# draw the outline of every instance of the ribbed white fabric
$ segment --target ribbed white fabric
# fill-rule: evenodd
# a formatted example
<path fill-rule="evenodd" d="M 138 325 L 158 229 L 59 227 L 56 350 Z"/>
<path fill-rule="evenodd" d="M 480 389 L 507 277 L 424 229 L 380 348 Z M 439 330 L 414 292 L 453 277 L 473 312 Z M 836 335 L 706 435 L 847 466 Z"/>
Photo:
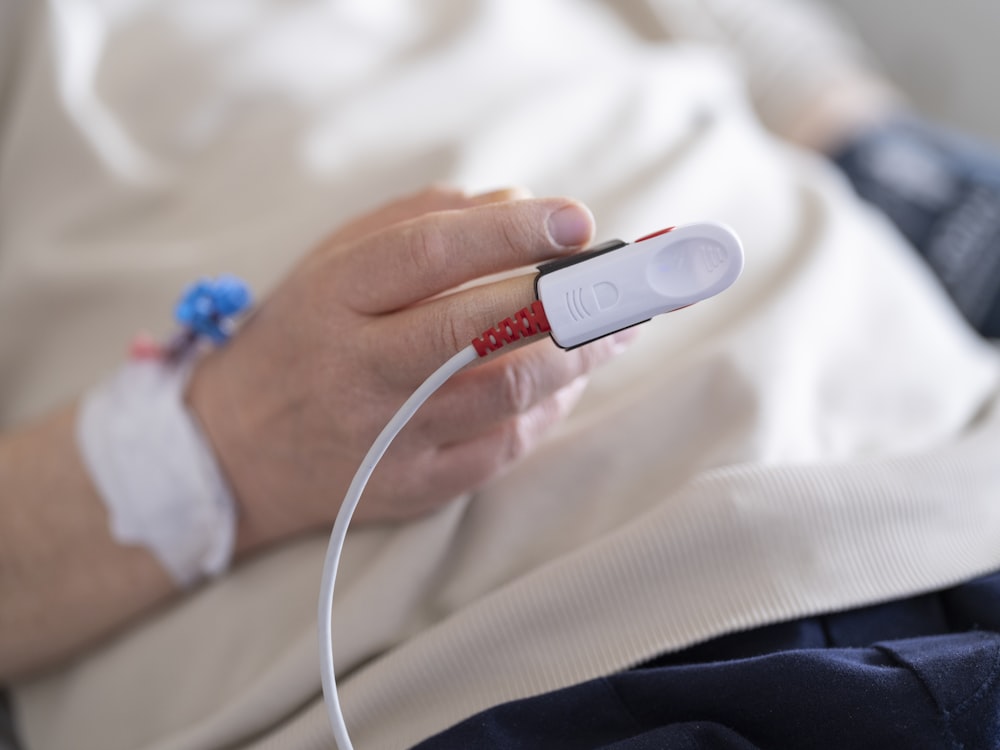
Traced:
<path fill-rule="evenodd" d="M 572 683 L 736 628 L 913 594 L 1000 567 L 1000 522 L 995 501 L 999 356 L 970 332 L 897 234 L 864 207 L 826 166 L 775 141 L 757 125 L 738 71 L 713 50 L 641 43 L 611 7 L 565 0 L 444 2 L 426 8 L 409 0 L 234 4 L 93 2 L 104 39 L 89 91 L 144 163 L 162 166 L 160 183 L 136 182 L 88 129 L 60 99 L 49 36 L 26 43 L 0 157 L 0 418 L 7 424 L 30 417 L 83 390 L 113 367 L 130 332 L 157 325 L 180 283 L 199 274 L 231 270 L 261 290 L 329 225 L 386 197 L 437 178 L 475 189 L 515 183 L 588 201 L 605 236 L 631 238 L 672 223 L 713 218 L 736 228 L 747 250 L 746 274 L 726 295 L 647 325 L 631 351 L 595 376 L 580 406 L 544 446 L 508 474 L 432 516 L 400 527 L 359 527 L 348 538 L 333 616 L 344 711 L 359 748 L 402 748 L 493 702 Z M 237 747 L 300 749 L 331 746 L 319 695 L 314 616 L 325 539 L 317 536 L 271 551 L 121 634 L 85 658 L 14 691 L 28 750 L 204 750 Z"/>

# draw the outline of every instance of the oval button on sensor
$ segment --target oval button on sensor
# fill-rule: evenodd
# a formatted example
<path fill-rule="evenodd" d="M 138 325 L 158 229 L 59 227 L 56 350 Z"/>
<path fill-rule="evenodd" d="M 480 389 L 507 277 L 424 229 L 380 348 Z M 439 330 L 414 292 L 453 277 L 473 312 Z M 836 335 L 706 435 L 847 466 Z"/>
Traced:
<path fill-rule="evenodd" d="M 735 282 L 743 267 L 743 250 L 738 236 L 727 226 L 712 221 L 678 226 L 670 232 L 657 232 L 631 244 L 610 243 L 580 257 L 575 262 L 543 267 L 535 282 L 538 298 L 544 306 L 553 339 L 561 348 L 569 349 L 668 312 L 692 305 L 719 293 Z"/>
<path fill-rule="evenodd" d="M 718 283 L 729 265 L 730 256 L 725 244 L 701 236 L 676 241 L 657 251 L 652 257 L 647 267 L 647 280 L 651 287 L 664 296 L 678 299 L 699 295 Z"/>

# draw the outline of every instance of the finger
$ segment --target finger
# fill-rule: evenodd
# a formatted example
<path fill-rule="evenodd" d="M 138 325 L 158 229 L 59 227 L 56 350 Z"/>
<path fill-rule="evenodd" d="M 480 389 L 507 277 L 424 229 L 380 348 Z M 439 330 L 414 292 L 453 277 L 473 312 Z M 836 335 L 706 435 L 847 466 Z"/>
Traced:
<path fill-rule="evenodd" d="M 575 250 L 588 242 L 593 234 L 593 217 L 583 205 L 564 199 L 545 199 L 493 203 L 463 210 L 434 212 L 375 233 L 356 243 L 345 253 L 338 266 L 336 276 L 342 298 L 359 313 L 376 314 L 398 310 L 480 277 L 534 263 Z"/>
<path fill-rule="evenodd" d="M 444 447 L 436 454 L 433 471 L 429 478 L 433 486 L 448 485 L 453 494 L 477 487 L 506 470 L 537 447 L 547 433 L 570 413 L 583 393 L 585 383 L 582 379 L 544 400 L 525 413 L 504 421 L 480 436 Z"/>
<path fill-rule="evenodd" d="M 389 315 L 381 316 L 370 321 L 369 328 L 381 352 L 396 352 L 402 355 L 390 358 L 383 355 L 369 365 L 379 368 L 378 374 L 386 382 L 403 390 L 411 390 L 452 355 L 466 347 L 485 330 L 534 302 L 534 273 L 518 276 L 455 292 Z M 527 339 L 522 342 L 526 344 L 535 339 Z"/>
<path fill-rule="evenodd" d="M 377 208 L 349 222 L 336 231 L 328 240 L 329 245 L 352 242 L 376 231 L 432 212 L 459 209 L 497 202 L 517 200 L 531 197 L 527 189 L 519 187 L 509 187 L 471 195 L 458 188 L 446 185 L 435 184 L 401 197 Z"/>
<path fill-rule="evenodd" d="M 487 361 L 483 365 L 458 374 L 425 405 L 414 419 L 413 434 L 426 444 L 443 445 L 463 441 L 487 432 L 503 421 L 528 412 L 561 390 L 573 384 L 586 382 L 585 376 L 620 353 L 626 346 L 625 339 L 610 336 L 570 351 L 563 351 L 544 340 Z"/>
<path fill-rule="evenodd" d="M 430 212 L 463 208 L 477 204 L 474 199 L 458 188 L 444 185 L 431 185 L 416 192 L 403 196 L 376 208 L 360 216 L 339 228 L 329 239 L 327 244 L 336 245 L 351 242 L 379 230 L 417 217 Z"/>

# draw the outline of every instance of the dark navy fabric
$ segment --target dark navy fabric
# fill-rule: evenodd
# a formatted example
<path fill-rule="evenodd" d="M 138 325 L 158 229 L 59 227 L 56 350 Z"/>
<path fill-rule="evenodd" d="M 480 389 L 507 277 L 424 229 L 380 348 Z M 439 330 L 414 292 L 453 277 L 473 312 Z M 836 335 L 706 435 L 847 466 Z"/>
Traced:
<path fill-rule="evenodd" d="M 968 321 L 987 338 L 1000 338 L 1000 157 L 995 149 L 916 118 L 899 117 L 855 137 L 831 157 L 851 181 L 859 195 L 882 210 L 925 259 Z"/>
<path fill-rule="evenodd" d="M 722 637 L 676 653 L 665 655 L 636 669 L 489 709 L 418 745 L 419 750 L 467 750 L 471 748 L 661 750 L 779 748 L 842 749 L 846 748 L 974 750 L 1000 748 L 1000 577 L 998 573 L 948 590 L 866 608 L 782 623 Z"/>
<path fill-rule="evenodd" d="M 13 750 L 17 747 L 8 699 L 5 693 L 0 690 L 0 750 Z"/>

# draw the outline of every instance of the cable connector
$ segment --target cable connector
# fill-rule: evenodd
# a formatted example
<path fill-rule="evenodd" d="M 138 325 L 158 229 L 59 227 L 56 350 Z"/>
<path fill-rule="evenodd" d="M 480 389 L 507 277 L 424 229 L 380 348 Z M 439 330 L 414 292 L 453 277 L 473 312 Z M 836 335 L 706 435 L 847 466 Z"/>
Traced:
<path fill-rule="evenodd" d="M 506 344 L 541 333 L 550 332 L 550 326 L 542 303 L 537 299 L 528 307 L 523 308 L 514 315 L 503 320 L 494 327 L 487 329 L 480 337 L 473 340 L 472 345 L 479 357 L 483 357 L 501 348 Z"/>

